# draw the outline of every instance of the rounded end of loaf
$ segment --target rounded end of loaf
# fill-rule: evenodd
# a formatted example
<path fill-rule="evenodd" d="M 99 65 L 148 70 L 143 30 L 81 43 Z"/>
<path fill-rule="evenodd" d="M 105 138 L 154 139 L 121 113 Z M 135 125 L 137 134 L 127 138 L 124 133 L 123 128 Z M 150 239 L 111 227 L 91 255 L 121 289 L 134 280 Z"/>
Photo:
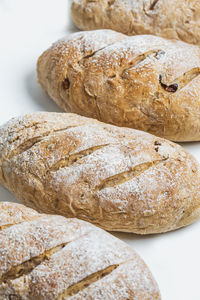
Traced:
<path fill-rule="evenodd" d="M 56 65 L 56 60 L 57 62 L 61 59 L 56 55 L 51 48 L 47 50 L 38 58 L 37 65 L 37 76 L 38 82 L 42 88 L 62 109 L 66 109 L 63 107 L 63 103 L 60 99 L 60 88 L 59 69 Z M 61 79 L 62 83 L 63 79 Z"/>
<path fill-rule="evenodd" d="M 76 27 L 82 30 L 89 30 L 100 29 L 104 28 L 102 22 L 100 22 L 101 20 L 103 16 L 103 1 L 101 6 L 95 4 L 97 3 L 93 3 L 93 4 L 86 7 L 84 3 L 79 1 L 73 1 L 71 7 L 71 16 L 72 20 Z M 94 12 L 93 6 L 96 10 Z M 101 23 L 102 26 L 100 26 L 100 23 Z M 95 16 L 94 15 L 95 12 Z"/>

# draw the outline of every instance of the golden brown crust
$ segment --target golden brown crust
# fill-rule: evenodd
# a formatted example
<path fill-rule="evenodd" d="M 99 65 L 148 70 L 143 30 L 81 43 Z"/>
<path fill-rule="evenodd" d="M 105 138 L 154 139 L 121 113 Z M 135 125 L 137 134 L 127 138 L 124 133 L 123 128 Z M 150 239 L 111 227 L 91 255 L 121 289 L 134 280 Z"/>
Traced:
<path fill-rule="evenodd" d="M 108 230 L 115 230 L 145 234 L 169 231 L 190 224 L 198 218 L 200 213 L 200 173 L 199 166 L 193 157 L 181 147 L 173 143 L 146 133 L 126 128 L 122 128 L 102 123 L 98 121 L 72 114 L 46 113 L 34 113 L 17 119 L 13 119 L 0 128 L 0 181 L 20 199 L 26 204 L 43 212 L 56 213 L 69 217 L 77 217 L 91 222 Z"/>
<path fill-rule="evenodd" d="M 192 44 L 200 44 L 200 4 L 199 0 L 192 0 L 188 1 L 184 0 L 117 0 L 73 0 L 71 12 L 72 14 L 72 18 L 77 27 L 83 30 L 102 29 L 102 28 L 115 30 L 128 35 L 143 34 L 152 34 L 168 38 L 179 39 Z"/>
<path fill-rule="evenodd" d="M 43 88 L 55 101 L 60 107 L 66 111 L 98 119 L 104 122 L 146 131 L 161 137 L 176 141 L 195 141 L 200 140 L 200 53 L 199 47 L 173 40 L 168 40 L 154 36 L 137 36 L 129 37 L 110 30 L 97 30 L 99 31 L 80 32 L 71 35 L 67 38 L 59 41 L 41 55 L 38 61 L 38 79 Z"/>
<path fill-rule="evenodd" d="M 0 217 L 7 215 L 7 221 L 1 225 L 3 226 L 9 223 L 15 223 L 13 225 L 0 231 L 0 299 L 30 300 L 80 299 L 98 299 L 113 300 L 120 299 L 124 300 L 135 299 L 157 300 L 161 299 L 158 287 L 148 268 L 140 257 L 136 254 L 134 250 L 118 239 L 98 228 L 86 222 L 75 219 L 66 219 L 60 216 L 45 215 L 41 215 L 19 204 L 0 202 Z M 24 223 L 15 224 L 20 220 L 17 217 L 19 211 Z M 12 218 L 14 211 L 16 213 L 16 221 Z M 23 220 L 27 218 L 27 222 Z M 38 218 L 35 219 L 36 214 Z"/>

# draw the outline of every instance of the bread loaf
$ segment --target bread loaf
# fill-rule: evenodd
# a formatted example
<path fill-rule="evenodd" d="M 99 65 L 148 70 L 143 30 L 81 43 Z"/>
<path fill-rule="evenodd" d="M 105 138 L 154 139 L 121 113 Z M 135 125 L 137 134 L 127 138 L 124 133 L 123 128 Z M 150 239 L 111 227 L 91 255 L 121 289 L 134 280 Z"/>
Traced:
<path fill-rule="evenodd" d="M 98 119 L 104 122 L 146 131 L 161 137 L 176 141 L 200 141 L 200 47 L 173 40 L 168 40 L 154 36 L 137 36 L 129 37 L 110 30 L 97 30 L 99 31 L 81 32 L 73 34 L 59 41 L 42 54 L 38 61 L 38 79 L 42 87 L 55 101 L 58 105 L 66 111 Z"/>
<path fill-rule="evenodd" d="M 180 146 L 168 141 L 140 131 L 108 125 L 95 120 L 72 114 L 56 113 L 37 113 L 13 119 L 0 128 L 0 182 L 12 192 L 24 203 L 42 212 L 61 214 L 67 217 L 75 217 L 89 221 L 107 230 L 131 232 L 142 234 L 157 233 L 172 230 L 190 224 L 200 216 L 200 169 L 195 159 Z"/>
<path fill-rule="evenodd" d="M 186 42 L 200 45 L 200 0 L 192 0 L 188 1 L 184 0 L 108 0 L 73 0 L 72 5 L 72 18 L 77 27 L 84 30 L 99 29 L 103 28 L 112 29 L 129 35 L 142 34 L 152 34 L 168 38 L 173 38 L 182 40 Z"/>
<path fill-rule="evenodd" d="M 66 219 L 62 216 L 50 215 L 42 215 L 21 205 L 12 203 L 0 202 L 0 299 L 26 300 L 30 299 L 35 300 L 53 300 L 70 299 L 75 300 L 91 299 L 112 300 L 146 299 L 150 300 L 161 299 L 158 287 L 155 281 L 147 267 L 141 258 L 137 255 L 133 249 L 118 239 L 98 228 L 86 222 L 76 219 Z"/>

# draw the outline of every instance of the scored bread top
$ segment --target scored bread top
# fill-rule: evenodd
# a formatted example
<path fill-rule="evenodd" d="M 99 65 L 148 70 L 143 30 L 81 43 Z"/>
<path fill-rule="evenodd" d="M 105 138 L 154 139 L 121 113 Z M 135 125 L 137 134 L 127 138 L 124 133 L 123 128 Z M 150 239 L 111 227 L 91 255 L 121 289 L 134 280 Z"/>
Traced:
<path fill-rule="evenodd" d="M 8 227 L 0 228 L 0 299 L 13 299 L 17 300 L 30 299 L 47 300 L 56 299 L 97 299 L 119 299 L 123 300 L 127 299 L 160 299 L 160 294 L 156 283 L 147 267 L 140 257 L 128 246 L 124 243 L 111 235 L 96 227 L 86 222 L 76 219 L 66 219 L 62 216 L 48 215 L 41 215 L 19 204 L 0 202 L 0 219 L 4 217 L 5 221 L 0 224 Z M 16 222 L 13 218 L 14 211 L 16 214 Z"/>
<path fill-rule="evenodd" d="M 200 4 L 199 0 L 192 0 L 188 1 L 178 0 L 102 0 L 73 0 L 71 14 L 72 14 L 72 18 L 77 27 L 83 30 L 100 29 L 104 28 L 111 29 L 130 35 L 147 34 L 153 34 L 168 38 L 172 38 L 179 39 L 192 44 L 200 44 L 200 24 L 199 20 L 200 16 Z"/>
<path fill-rule="evenodd" d="M 107 123 L 143 130 L 174 141 L 187 141 L 200 140 L 200 50 L 198 46 L 191 45 L 180 41 L 170 40 L 150 35 L 142 35 L 129 37 L 111 30 L 98 30 L 74 33 L 55 43 L 41 55 L 38 61 L 38 80 L 43 88 L 56 102 L 64 110 L 100 120 Z"/>
<path fill-rule="evenodd" d="M 200 175 L 199 166 L 195 159 L 180 146 L 168 141 L 140 131 L 117 127 L 73 114 L 55 113 L 35 113 L 22 117 L 13 119 L 0 128 L 0 182 L 4 185 L 26 204 L 43 212 L 56 213 L 69 217 L 76 217 L 87 220 L 108 230 L 117 230 L 144 234 L 169 231 L 190 224 L 199 217 L 200 209 Z"/>

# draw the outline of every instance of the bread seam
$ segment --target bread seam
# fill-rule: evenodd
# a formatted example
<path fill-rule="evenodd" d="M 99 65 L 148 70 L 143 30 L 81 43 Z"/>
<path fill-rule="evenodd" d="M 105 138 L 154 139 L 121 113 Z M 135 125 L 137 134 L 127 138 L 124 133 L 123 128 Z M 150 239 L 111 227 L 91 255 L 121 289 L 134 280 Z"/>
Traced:
<path fill-rule="evenodd" d="M 92 284 L 100 280 L 104 277 L 107 276 L 118 267 L 124 263 L 120 263 L 122 264 L 117 264 L 111 265 L 102 270 L 96 272 L 86 277 L 82 280 L 76 283 L 69 287 L 61 294 L 55 299 L 57 300 L 63 300 L 75 295 L 87 288 Z"/>
<path fill-rule="evenodd" d="M 162 162 L 167 160 L 167 157 L 166 159 L 151 161 L 152 162 L 147 162 L 137 165 L 129 170 L 130 171 L 126 171 L 107 178 L 100 183 L 96 188 L 96 191 L 103 190 L 101 189 L 115 187 L 128 181 L 140 175 L 150 168 Z"/>
<path fill-rule="evenodd" d="M 8 159 L 11 159 L 15 157 L 16 156 L 20 155 L 24 152 L 25 152 L 30 149 L 36 144 L 43 141 L 46 137 L 49 137 L 55 134 L 55 133 L 59 133 L 72 128 L 77 127 L 79 126 L 71 126 L 61 129 L 50 131 L 47 132 L 40 136 L 35 137 L 28 140 L 24 143 L 23 143 L 16 148 L 16 150 L 10 151 L 12 152 L 8 155 Z M 30 146 L 29 144 L 30 141 Z M 25 145 L 28 144 L 27 146 Z"/>
<path fill-rule="evenodd" d="M 145 60 L 145 59 L 150 58 L 151 58 L 151 56 L 156 58 L 157 60 L 161 58 L 157 55 L 160 53 L 161 53 L 165 52 L 161 49 L 154 49 L 156 50 L 151 50 L 143 53 L 135 57 L 132 61 L 128 63 L 128 66 L 123 67 L 123 69 L 121 73 L 122 78 L 123 77 L 123 73 L 134 67 L 135 67 Z"/>
<path fill-rule="evenodd" d="M 19 138 L 20 140 L 20 133 L 24 131 L 26 129 L 30 129 L 35 127 L 36 129 L 38 124 L 39 125 L 45 124 L 48 122 L 44 121 L 42 122 L 36 122 L 32 124 L 26 126 L 24 123 L 23 126 L 20 130 L 17 131 L 18 136 L 16 138 L 12 138 L 14 139 L 7 141 L 11 144 L 18 140 Z M 19 125 L 21 125 L 20 122 L 19 120 Z"/>
<path fill-rule="evenodd" d="M 160 79 L 159 80 L 162 87 L 165 91 L 169 92 L 171 92 L 167 89 L 171 86 L 175 84 L 179 85 L 178 86 L 177 90 L 174 92 L 179 91 L 189 84 L 191 82 L 197 77 L 200 75 L 200 68 L 196 67 L 198 68 L 194 68 L 186 72 L 181 76 L 175 79 L 174 79 L 172 83 L 167 83 L 162 80 L 163 75 L 160 75 Z"/>
<path fill-rule="evenodd" d="M 44 252 L 37 256 L 33 257 L 26 261 L 16 266 L 14 266 L 7 272 L 3 274 L 0 278 L 0 284 L 9 280 L 13 280 L 23 276 L 26 275 L 30 274 L 35 268 L 47 260 L 49 260 L 53 254 L 55 254 L 65 248 L 65 246 L 66 246 L 73 242 L 82 238 L 90 233 L 92 231 L 89 231 L 84 234 L 70 241 L 56 246 L 50 249 L 45 250 Z M 13 274 L 13 273 L 17 272 L 19 268 L 21 268 L 22 266 L 22 273 L 20 273 L 19 277 L 17 273 L 15 277 Z M 33 261 L 33 266 L 27 270 L 26 268 L 29 263 L 32 263 Z M 38 261 L 39 258 L 39 263 Z"/>
<path fill-rule="evenodd" d="M 72 165 L 84 157 L 88 156 L 92 154 L 96 151 L 105 147 L 109 145 L 110 144 L 102 144 L 104 145 L 100 145 L 92 147 L 89 148 L 81 151 L 77 153 L 71 154 L 73 155 L 68 155 L 64 158 L 63 158 L 53 165 L 47 172 L 58 171 L 59 169 L 67 167 Z"/>
<path fill-rule="evenodd" d="M 0 285 L 3 281 L 5 283 L 9 280 L 14 280 L 25 275 L 27 275 L 31 273 L 36 267 L 47 260 L 55 253 L 56 253 L 66 246 L 69 243 L 66 243 L 59 245 L 43 252 L 43 253 L 38 256 L 32 258 L 27 261 L 26 261 L 19 265 L 12 267 L 9 271 L 2 275 L 2 276 L 0 279 Z M 30 267 L 29 265 L 30 263 Z"/>

